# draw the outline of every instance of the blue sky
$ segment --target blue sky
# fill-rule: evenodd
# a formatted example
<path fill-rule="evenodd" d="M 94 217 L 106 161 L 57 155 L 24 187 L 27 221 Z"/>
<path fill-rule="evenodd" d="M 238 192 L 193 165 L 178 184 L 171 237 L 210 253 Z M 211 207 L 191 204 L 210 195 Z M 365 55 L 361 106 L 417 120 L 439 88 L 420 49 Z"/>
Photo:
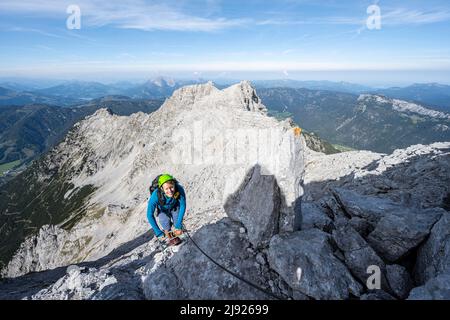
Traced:
<path fill-rule="evenodd" d="M 80 79 L 111 80 L 147 78 L 158 75 L 177 77 L 246 78 L 273 78 L 342 80 L 370 84 L 421 82 L 437 82 L 450 83 L 450 5 L 446 0 L 334 1 L 290 0 L 267 1 L 251 0 L 243 1 L 227 0 L 166 1 L 46 0 L 1 0 L 0 5 L 0 75 Z M 66 22 L 70 15 L 66 9 L 74 3 L 81 11 L 81 29 L 67 29 Z M 367 7 L 376 4 L 381 12 L 380 29 L 369 29 L 366 24 L 368 18 Z"/>

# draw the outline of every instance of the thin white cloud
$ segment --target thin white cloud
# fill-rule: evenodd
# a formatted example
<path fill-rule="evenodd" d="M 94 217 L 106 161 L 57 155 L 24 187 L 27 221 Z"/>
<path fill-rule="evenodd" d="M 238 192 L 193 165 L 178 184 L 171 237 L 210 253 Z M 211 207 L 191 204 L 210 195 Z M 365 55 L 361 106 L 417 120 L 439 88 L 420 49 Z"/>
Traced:
<path fill-rule="evenodd" d="M 67 38 L 53 33 L 47 32 L 43 30 L 32 28 L 14 27 L 10 27 L 12 28 L 7 28 L 6 31 L 18 32 L 35 33 L 49 37 L 58 38 L 62 39 Z"/>
<path fill-rule="evenodd" d="M 61 39 L 72 40 L 72 38 L 75 38 L 87 41 L 92 43 L 97 41 L 91 38 L 77 34 L 77 30 L 68 30 L 60 28 L 61 29 L 57 29 L 54 31 L 60 31 L 60 34 L 58 34 L 35 28 L 13 27 L 5 27 L 7 28 L 0 29 L 0 31 L 13 32 L 30 33 L 34 33 L 48 37 Z"/>
<path fill-rule="evenodd" d="M 118 60 L 119 59 L 134 60 L 136 60 L 136 56 L 126 52 L 124 52 L 117 55 Z"/>
<path fill-rule="evenodd" d="M 329 25 L 365 25 L 367 16 L 364 11 L 358 16 L 305 17 L 294 20 L 279 18 L 259 19 L 247 18 L 233 19 L 222 17 L 212 17 L 212 13 L 220 13 L 220 6 L 218 0 L 204 0 L 204 4 L 203 17 L 200 12 L 196 15 L 183 12 L 178 1 L 172 0 L 160 1 L 128 0 L 124 1 L 92 0 L 44 0 L 40 1 L 30 0 L 1 0 L 0 5 L 0 11 L 8 13 L 21 14 L 31 14 L 49 17 L 61 16 L 68 17 L 66 10 L 69 5 L 74 4 L 80 6 L 82 18 L 82 25 L 95 26 L 111 26 L 119 28 L 134 29 L 149 31 L 156 30 L 185 31 L 198 31 L 211 32 L 246 25 L 302 25 L 306 24 Z M 446 9 L 430 9 L 426 10 L 399 8 L 386 8 L 381 6 L 382 25 L 417 25 L 437 23 L 450 20 L 450 11 Z"/>
<path fill-rule="evenodd" d="M 36 49 L 48 51 L 55 51 L 55 49 L 51 47 L 44 45 L 40 44 L 38 45 L 33 46 L 36 48 Z"/>
<path fill-rule="evenodd" d="M 70 16 L 66 13 L 66 9 L 70 4 L 75 4 L 80 7 L 82 23 L 91 26 L 104 26 L 108 25 L 120 28 L 146 30 L 144 31 L 160 30 L 183 31 L 197 31 L 212 32 L 227 28 L 235 27 L 249 22 L 249 20 L 243 19 L 228 19 L 223 17 L 211 18 L 207 18 L 182 12 L 179 8 L 179 3 L 175 1 L 167 1 L 157 4 L 140 0 L 117 1 L 113 2 L 105 0 L 78 0 L 74 1 L 65 0 L 61 1 L 53 0 L 38 1 L 28 0 L 15 1 L 11 0 L 4 0 L 0 2 L 0 10 L 3 12 L 9 12 L 17 14 L 32 14 L 44 16 L 53 16 L 57 14 L 66 17 Z M 213 3 L 209 1 L 210 7 Z"/>
<path fill-rule="evenodd" d="M 296 51 L 296 49 L 287 49 L 282 52 L 283 55 L 287 55 Z"/>
<path fill-rule="evenodd" d="M 73 29 L 75 30 L 70 30 L 64 29 L 64 34 L 70 37 L 76 38 L 81 40 L 85 40 L 85 41 L 93 43 L 97 42 L 98 41 L 94 39 L 90 37 L 89 37 L 79 34 L 79 30 Z"/>
<path fill-rule="evenodd" d="M 383 10 L 381 16 L 383 24 L 393 25 L 424 24 L 429 24 L 442 22 L 450 20 L 450 11 L 446 10 L 432 10 L 428 11 L 412 10 L 402 8 L 389 11 L 383 14 Z"/>
<path fill-rule="evenodd" d="M 247 20 L 229 20 L 222 18 L 213 20 L 194 17 L 188 17 L 171 13 L 167 16 L 161 15 L 157 19 L 144 16 L 138 16 L 134 19 L 129 20 L 128 18 L 124 19 L 121 18 L 116 20 L 115 24 L 120 28 L 129 29 L 137 29 L 146 31 L 159 30 L 184 31 L 203 31 L 210 32 L 242 25 L 248 22 Z M 97 24 L 100 21 L 96 20 L 93 24 Z M 109 24 L 110 22 L 99 23 L 102 24 Z M 111 19 L 107 21 L 113 21 Z"/>
<path fill-rule="evenodd" d="M 416 25 L 429 24 L 450 21 L 450 11 L 436 9 L 425 11 L 401 8 L 384 10 L 381 6 L 381 16 L 382 24 L 387 25 Z M 358 17 L 344 16 L 314 17 L 295 20 L 281 19 L 267 19 L 256 22 L 257 25 L 339 25 L 365 25 L 368 15 L 362 15 Z"/>
<path fill-rule="evenodd" d="M 334 25 L 350 25 L 361 24 L 365 22 L 364 18 L 342 17 L 325 17 L 321 18 L 308 18 L 296 20 L 272 19 L 261 20 L 256 22 L 257 25 L 317 25 L 329 25 L 327 24 Z"/>

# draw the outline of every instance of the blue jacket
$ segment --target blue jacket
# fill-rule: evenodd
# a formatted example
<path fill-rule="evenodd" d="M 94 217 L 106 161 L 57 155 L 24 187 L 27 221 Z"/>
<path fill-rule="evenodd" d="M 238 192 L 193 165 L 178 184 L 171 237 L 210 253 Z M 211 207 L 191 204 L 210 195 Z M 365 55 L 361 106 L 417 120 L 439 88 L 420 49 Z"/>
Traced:
<path fill-rule="evenodd" d="M 179 205 L 179 212 L 177 221 L 174 221 L 174 225 L 176 229 L 182 229 L 182 223 L 186 208 L 186 198 L 184 189 L 181 185 L 177 184 L 177 190 L 180 194 L 179 199 L 170 198 L 164 195 L 165 201 L 165 205 L 162 206 L 159 204 L 157 190 L 152 193 L 150 198 L 148 202 L 147 215 L 148 220 L 156 236 L 158 237 L 164 234 L 162 230 L 158 226 L 155 219 L 154 214 L 155 210 L 157 207 L 163 212 L 169 213 L 171 209 L 177 205 Z"/>

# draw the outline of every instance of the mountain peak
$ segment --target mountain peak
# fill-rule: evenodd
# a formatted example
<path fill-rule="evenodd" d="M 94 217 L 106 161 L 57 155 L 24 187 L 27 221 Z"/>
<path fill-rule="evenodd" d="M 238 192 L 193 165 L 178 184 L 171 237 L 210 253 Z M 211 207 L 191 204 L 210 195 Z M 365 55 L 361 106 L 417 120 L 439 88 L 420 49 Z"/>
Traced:
<path fill-rule="evenodd" d="M 219 92 L 219 90 L 214 86 L 213 82 L 209 81 L 209 82 L 202 84 L 197 84 L 185 86 L 176 90 L 172 95 L 167 101 L 170 103 L 182 103 L 187 105 L 191 105 L 206 96 Z"/>
<path fill-rule="evenodd" d="M 114 113 L 111 108 L 104 107 L 97 110 L 92 116 L 93 117 L 107 117 L 113 115 L 114 115 Z"/>
<path fill-rule="evenodd" d="M 250 81 L 245 80 L 237 84 L 231 86 L 223 90 L 224 92 L 233 96 L 239 100 L 245 107 L 249 111 L 259 111 L 265 113 L 267 112 L 266 106 L 262 105 L 261 100 L 258 96 L 255 89 L 252 85 Z"/>
<path fill-rule="evenodd" d="M 167 78 L 160 76 L 157 77 L 148 81 L 143 85 L 148 86 L 167 87 L 174 87 L 176 84 L 175 80 L 171 78 Z"/>
<path fill-rule="evenodd" d="M 211 80 L 206 83 L 191 85 L 180 88 L 173 93 L 172 97 L 167 100 L 163 107 L 169 105 L 177 105 L 181 104 L 186 107 L 196 104 L 196 108 L 203 107 L 210 109 L 213 108 L 219 108 L 223 106 L 235 108 L 242 110 L 259 112 L 265 114 L 267 110 L 256 93 L 256 91 L 249 81 L 242 81 L 220 91 Z M 202 101 L 202 103 L 196 103 Z"/>

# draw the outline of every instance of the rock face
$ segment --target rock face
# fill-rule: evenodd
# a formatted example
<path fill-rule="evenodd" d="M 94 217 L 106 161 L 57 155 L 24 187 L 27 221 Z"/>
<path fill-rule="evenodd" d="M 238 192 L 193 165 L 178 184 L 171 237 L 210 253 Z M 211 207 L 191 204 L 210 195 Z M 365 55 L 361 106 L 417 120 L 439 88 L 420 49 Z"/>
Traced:
<path fill-rule="evenodd" d="M 224 207 L 229 216 L 234 220 L 242 222 L 247 229 L 250 242 L 256 247 L 262 246 L 268 242 L 274 234 L 278 233 L 279 229 L 279 214 L 281 203 L 280 191 L 276 180 L 273 176 L 261 175 L 261 167 L 257 166 L 249 173 L 249 178 L 245 180 L 244 184 L 240 190 L 230 199 L 226 202 Z"/>
<path fill-rule="evenodd" d="M 47 155 L 41 165 L 47 169 L 34 175 L 56 189 L 51 183 L 52 173 L 64 171 L 57 179 L 67 180 L 63 198 L 70 204 L 80 187 L 93 186 L 89 195 L 74 216 L 67 216 L 63 223 L 44 226 L 33 236 L 26 239 L 1 274 L 5 277 L 0 283 L 0 299 L 363 299 L 446 298 L 450 287 L 448 282 L 449 248 L 448 187 L 450 183 L 450 143 L 411 146 L 388 155 L 362 151 L 325 155 L 308 149 L 303 138 L 290 120 L 280 121 L 267 116 L 267 111 L 249 82 L 243 82 L 222 90 L 210 83 L 180 88 L 153 114 L 136 113 L 128 117 L 120 117 L 103 109 L 77 124 L 65 140 Z M 162 250 L 151 232 L 145 215 L 150 181 L 160 172 L 169 172 L 178 179 L 186 190 L 188 210 L 184 222 L 195 243 L 187 237 L 182 245 Z M 376 280 L 377 287 L 368 287 L 369 276 Z M 380 272 L 368 273 L 369 266 L 379 267 Z M 228 272 L 253 283 L 258 289 Z"/>
<path fill-rule="evenodd" d="M 330 235 L 316 229 L 295 232 L 288 235 L 277 235 L 272 238 L 269 249 L 269 258 L 270 264 L 283 278 L 293 289 L 315 299 L 348 299 L 350 295 L 359 296 L 362 289 L 361 285 L 352 277 L 346 266 L 333 255 L 333 251 L 329 243 Z"/>

